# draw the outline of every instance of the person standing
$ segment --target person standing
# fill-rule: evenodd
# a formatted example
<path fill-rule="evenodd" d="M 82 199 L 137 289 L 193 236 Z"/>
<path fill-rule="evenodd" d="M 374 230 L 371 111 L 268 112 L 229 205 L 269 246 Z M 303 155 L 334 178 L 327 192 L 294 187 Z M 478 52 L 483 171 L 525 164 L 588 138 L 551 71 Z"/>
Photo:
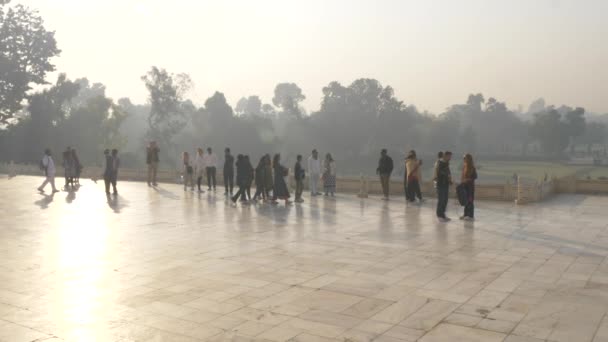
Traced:
<path fill-rule="evenodd" d="M 79 183 L 79 178 L 80 178 L 83 167 L 81 163 L 80 162 L 75 149 L 71 149 L 72 154 L 72 158 L 74 165 L 74 172 L 75 172 L 74 176 L 74 180 L 77 185 L 81 185 Z"/>
<path fill-rule="evenodd" d="M 202 180 L 204 176 L 205 171 L 204 156 L 204 151 L 200 146 L 197 150 L 197 156 L 196 156 L 194 165 L 196 177 L 197 177 L 197 186 L 199 194 L 204 192 L 201 187 Z"/>
<path fill-rule="evenodd" d="M 111 182 L 113 189 L 113 194 L 116 195 L 118 194 L 117 189 L 117 184 L 118 172 L 120 165 L 120 160 L 118 156 L 118 151 L 117 149 L 113 149 L 111 158 L 112 162 Z"/>
<path fill-rule="evenodd" d="M 434 186 L 436 189 L 437 185 L 437 170 L 439 162 L 443 159 L 444 154 L 443 151 L 439 151 L 437 155 L 437 159 L 433 167 L 433 180 Z"/>
<path fill-rule="evenodd" d="M 297 160 L 294 167 L 294 176 L 296 185 L 295 196 L 295 202 L 300 203 L 305 202 L 302 198 L 304 180 L 305 176 L 305 171 L 301 164 L 302 159 L 302 155 L 297 155 Z"/>
<path fill-rule="evenodd" d="M 274 190 L 274 182 L 273 171 L 272 162 L 271 158 L 269 154 L 265 154 L 265 167 L 266 167 L 264 175 L 265 179 L 265 186 L 264 190 L 266 194 L 266 197 L 269 201 L 271 198 L 270 193 L 275 191 Z"/>
<path fill-rule="evenodd" d="M 216 189 L 216 173 L 217 165 L 218 161 L 216 155 L 213 153 L 211 148 L 207 148 L 207 153 L 204 157 L 204 162 L 206 169 L 208 188 L 209 192 L 213 188 L 214 192 Z"/>
<path fill-rule="evenodd" d="M 461 184 L 463 184 L 466 193 L 467 199 L 464 209 L 464 215 L 460 218 L 461 220 L 472 221 L 474 220 L 474 206 L 475 186 L 475 182 L 477 178 L 477 173 L 473 159 L 472 154 L 467 154 L 464 156 L 464 160 L 463 169 L 461 175 Z"/>
<path fill-rule="evenodd" d="M 335 193 L 336 185 L 336 169 L 335 162 L 332 157 L 330 153 L 327 153 L 324 161 L 323 170 L 323 181 L 325 196 L 331 195 L 333 197 Z"/>
<path fill-rule="evenodd" d="M 416 152 L 413 150 L 408 153 L 405 164 L 406 168 L 406 199 L 411 203 L 415 202 L 417 197 L 421 203 L 422 202 L 422 198 L 420 186 L 421 178 L 421 171 L 422 161 L 417 159 Z"/>
<path fill-rule="evenodd" d="M 65 187 L 67 190 L 68 186 L 74 186 L 74 177 L 75 169 L 74 164 L 71 147 L 67 147 L 66 151 L 63 152 L 63 158 L 62 165 L 64 169 L 65 184 L 64 188 Z"/>
<path fill-rule="evenodd" d="M 183 174 L 183 178 L 184 190 L 185 192 L 187 189 L 188 185 L 190 185 L 192 191 L 194 191 L 194 180 L 193 182 L 194 167 L 191 165 L 189 153 L 187 152 L 183 152 L 182 157 L 183 171 L 182 169 Z"/>
<path fill-rule="evenodd" d="M 389 200 L 389 191 L 390 177 L 393 170 L 393 161 L 391 157 L 387 153 L 387 149 L 381 149 L 381 155 L 376 172 L 380 177 L 381 184 L 383 193 L 383 200 Z"/>
<path fill-rule="evenodd" d="M 225 195 L 233 195 L 234 181 L 234 158 L 231 154 L 230 148 L 226 148 L 225 153 L 223 171 L 223 176 L 225 191 Z"/>
<path fill-rule="evenodd" d="M 443 158 L 437 163 L 437 168 L 436 172 L 437 178 L 436 183 L 437 181 L 437 205 L 436 214 L 438 218 L 441 222 L 446 222 L 451 220 L 446 215 L 446 211 L 448 202 L 449 188 L 452 183 L 451 174 L 449 163 L 451 159 L 452 153 L 447 151 L 443 154 Z"/>
<path fill-rule="evenodd" d="M 45 179 L 42 184 L 38 188 L 38 192 L 44 192 L 44 188 L 45 188 L 47 184 L 51 184 L 53 194 L 60 191 L 55 188 L 55 176 L 56 170 L 54 161 L 52 157 L 50 149 L 46 149 L 43 157 L 40 163 L 40 168 L 44 171 Z"/>
<path fill-rule="evenodd" d="M 280 164 L 280 154 L 275 154 L 272 165 L 274 172 L 274 180 L 273 201 L 276 205 L 276 200 L 280 199 L 285 201 L 285 205 L 292 204 L 289 200 L 290 194 L 284 178 L 288 175 L 288 169 Z"/>
<path fill-rule="evenodd" d="M 151 141 L 147 147 L 146 162 L 148 166 L 148 178 L 147 180 L 148 186 L 157 186 L 157 175 L 159 160 L 159 153 L 160 151 L 155 141 Z"/>
<path fill-rule="evenodd" d="M 316 196 L 322 194 L 318 190 L 318 182 L 321 176 L 321 162 L 318 157 L 318 151 L 314 148 L 311 155 L 308 159 L 308 168 L 310 187 L 311 196 Z"/>
<path fill-rule="evenodd" d="M 113 168 L 113 160 L 109 150 L 107 148 L 104 152 L 105 163 L 104 174 L 103 173 L 104 179 L 105 191 L 108 196 L 110 193 L 110 188 L 112 180 Z"/>

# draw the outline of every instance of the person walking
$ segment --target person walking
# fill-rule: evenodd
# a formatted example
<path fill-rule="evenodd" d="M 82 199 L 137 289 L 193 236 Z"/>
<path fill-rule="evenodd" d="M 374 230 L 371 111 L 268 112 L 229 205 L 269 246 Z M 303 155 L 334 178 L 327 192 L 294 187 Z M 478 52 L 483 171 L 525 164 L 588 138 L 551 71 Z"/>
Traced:
<path fill-rule="evenodd" d="M 195 159 L 194 166 L 194 171 L 196 175 L 198 192 L 200 193 L 204 193 L 204 190 L 202 190 L 201 185 L 205 172 L 204 155 L 204 151 L 200 146 L 197 150 L 197 155 Z"/>
<path fill-rule="evenodd" d="M 464 160 L 463 169 L 461 175 L 461 184 L 463 184 L 467 197 L 467 201 L 464 207 L 464 215 L 460 218 L 461 220 L 472 221 L 474 220 L 474 208 L 475 186 L 475 182 L 477 178 L 477 173 L 473 158 L 471 154 L 467 154 L 464 156 Z"/>
<path fill-rule="evenodd" d="M 394 166 L 392 158 L 387 154 L 387 149 L 381 149 L 381 155 L 376 172 L 379 175 L 383 193 L 383 200 L 389 200 L 389 195 L 390 191 L 389 187 L 391 174 Z"/>
<path fill-rule="evenodd" d="M 146 156 L 146 161 L 148 168 L 148 175 L 147 180 L 148 186 L 157 186 L 157 175 L 159 160 L 159 154 L 160 150 L 157 145 L 156 141 L 151 141 L 147 147 Z"/>
<path fill-rule="evenodd" d="M 260 157 L 260 159 L 258 164 L 255 169 L 255 179 L 256 191 L 253 197 L 253 201 L 257 201 L 261 197 L 265 202 L 267 199 L 265 188 L 265 184 L 266 162 L 266 156 Z"/>
<path fill-rule="evenodd" d="M 264 192 L 265 190 L 267 200 L 271 200 L 272 196 L 271 198 L 271 192 L 274 192 L 274 182 L 273 171 L 272 162 L 271 158 L 269 154 L 265 154 L 265 171 L 264 175 L 265 179 L 265 183 Z"/>
<path fill-rule="evenodd" d="M 113 168 L 113 160 L 111 155 L 110 154 L 110 150 L 106 149 L 105 148 L 104 153 L 105 165 L 103 177 L 104 177 L 105 192 L 108 196 L 110 193 L 110 188 L 112 180 Z"/>
<path fill-rule="evenodd" d="M 275 154 L 272 165 L 274 172 L 274 182 L 273 199 L 273 203 L 276 204 L 276 200 L 280 199 L 285 201 L 285 205 L 290 205 L 291 203 L 289 200 L 290 194 L 284 178 L 288 175 L 288 169 L 280 164 L 280 154 Z"/>
<path fill-rule="evenodd" d="M 246 190 L 248 179 L 248 171 L 246 165 L 244 156 L 241 154 L 237 155 L 237 160 L 235 164 L 236 168 L 236 183 L 238 187 L 238 191 L 231 199 L 234 204 L 239 200 L 245 204 L 246 200 Z"/>
<path fill-rule="evenodd" d="M 40 192 L 44 192 L 44 188 L 45 188 L 47 184 L 51 184 L 52 192 L 53 194 L 60 191 L 56 189 L 55 182 L 55 177 L 56 169 L 54 161 L 52 157 L 51 151 L 50 149 L 46 149 L 42 158 L 40 162 L 40 166 L 45 175 L 45 179 L 41 185 L 36 189 Z"/>
<path fill-rule="evenodd" d="M 226 148 L 225 151 L 223 170 L 223 176 L 225 191 L 225 195 L 233 195 L 234 181 L 234 158 L 231 154 L 230 148 Z"/>
<path fill-rule="evenodd" d="M 182 162 L 183 166 L 182 175 L 183 179 L 184 191 L 186 191 L 188 186 L 189 184 L 191 188 L 191 191 L 194 191 L 194 182 L 193 180 L 194 168 L 191 164 L 190 157 L 188 152 L 183 152 L 182 157 Z"/>
<path fill-rule="evenodd" d="M 207 178 L 208 186 L 208 190 L 211 191 L 213 187 L 214 192 L 216 189 L 216 172 L 218 161 L 216 156 L 213 152 L 211 148 L 207 148 L 207 153 L 204 157 L 204 162 L 206 169 Z"/>
<path fill-rule="evenodd" d="M 74 165 L 74 172 L 75 172 L 74 176 L 74 180 L 75 184 L 79 186 L 79 178 L 80 178 L 83 167 L 78 158 L 77 153 L 75 149 L 71 149 L 73 163 Z"/>
<path fill-rule="evenodd" d="M 447 151 L 443 154 L 443 158 L 437 163 L 436 177 L 437 177 L 436 183 L 437 181 L 436 189 L 437 187 L 437 205 L 436 214 L 438 218 L 441 222 L 446 222 L 451 220 L 446 215 L 446 211 L 448 202 L 449 188 L 452 183 L 450 167 L 449 163 L 451 159 L 452 153 Z"/>
<path fill-rule="evenodd" d="M 120 165 L 120 160 L 118 156 L 118 149 L 114 149 L 110 152 L 112 153 L 111 157 L 112 163 L 111 182 L 113 189 L 113 194 L 116 195 L 118 194 L 117 190 L 117 186 L 118 172 Z"/>
<path fill-rule="evenodd" d="M 308 165 L 309 183 L 311 196 L 316 196 L 321 194 L 318 190 L 318 182 L 321 176 L 321 162 L 318 157 L 318 151 L 314 148 L 310 157 L 309 155 L 308 161 Z"/>
<path fill-rule="evenodd" d="M 323 170 L 323 176 L 322 174 L 325 196 L 331 195 L 333 197 L 335 193 L 336 187 L 336 167 L 335 162 L 332 157 L 330 153 L 327 153 L 324 161 Z"/>
<path fill-rule="evenodd" d="M 251 199 L 251 186 L 254 179 L 254 169 L 250 161 L 249 155 L 245 155 L 244 158 L 246 177 L 246 197 L 249 202 Z"/>
<path fill-rule="evenodd" d="M 295 196 L 295 202 L 300 203 L 305 202 L 302 198 L 304 180 L 305 176 L 305 171 L 301 164 L 302 160 L 302 156 L 301 155 L 297 155 L 297 160 L 294 167 L 294 176 L 296 185 Z"/>
<path fill-rule="evenodd" d="M 422 196 L 420 187 L 421 179 L 421 171 L 422 161 L 417 159 L 416 152 L 413 150 L 408 153 L 405 164 L 406 168 L 405 182 L 406 184 L 406 198 L 410 203 L 414 203 L 417 197 L 421 203 L 422 201 Z"/>

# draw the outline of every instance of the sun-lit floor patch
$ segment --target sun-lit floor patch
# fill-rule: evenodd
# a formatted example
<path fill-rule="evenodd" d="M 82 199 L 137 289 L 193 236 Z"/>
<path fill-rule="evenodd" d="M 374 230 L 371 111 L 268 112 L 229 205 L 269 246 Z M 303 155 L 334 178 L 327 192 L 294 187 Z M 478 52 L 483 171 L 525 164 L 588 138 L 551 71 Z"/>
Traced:
<path fill-rule="evenodd" d="M 406 206 L 400 197 L 387 203 L 375 198 L 361 200 L 352 195 L 339 195 L 336 199 L 305 196 L 306 203 L 289 207 L 261 205 L 231 207 L 220 191 L 201 194 L 183 191 L 180 185 L 162 185 L 156 189 L 141 183 L 119 182 L 120 195 L 106 197 L 101 185 L 85 179 L 80 189 L 51 196 L 35 193 L 40 177 L 0 178 L 0 299 L 0 341 L 192 341 L 368 341 L 373 339 L 396 341 L 602 341 L 608 337 L 608 262 L 608 222 L 604 219 L 608 197 L 563 195 L 541 204 L 518 206 L 504 202 L 478 202 L 476 223 L 457 221 L 461 209 L 453 200 L 448 212 L 456 220 L 444 225 L 434 219 L 433 199 L 420 206 Z"/>

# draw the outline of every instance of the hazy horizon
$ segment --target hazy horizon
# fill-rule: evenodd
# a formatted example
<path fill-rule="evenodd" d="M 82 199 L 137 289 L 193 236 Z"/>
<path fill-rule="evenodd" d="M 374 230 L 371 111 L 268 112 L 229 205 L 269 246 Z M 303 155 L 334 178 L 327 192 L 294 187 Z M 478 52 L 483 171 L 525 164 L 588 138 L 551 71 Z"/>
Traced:
<path fill-rule="evenodd" d="M 86 77 L 91 81 L 106 84 L 108 95 L 114 98 L 128 97 L 139 103 L 146 102 L 147 92 L 140 78 L 153 64 L 174 73 L 189 73 L 197 86 L 188 96 L 200 106 L 215 90 L 223 92 L 233 107 L 242 96 L 259 95 L 265 103 L 270 103 L 275 85 L 281 82 L 296 82 L 308 98 L 302 103 L 309 113 L 318 109 L 322 94 L 320 89 L 335 80 L 347 85 L 357 78 L 376 78 L 384 85 L 391 85 L 400 99 L 423 110 L 440 113 L 449 105 L 464 102 L 468 94 L 480 92 L 506 102 L 511 109 L 523 104 L 525 109 L 536 98 L 543 97 L 548 104 L 584 106 L 590 112 L 608 113 L 608 103 L 604 98 L 608 80 L 608 69 L 604 66 L 608 58 L 608 26 L 603 21 L 608 9 L 608 1 L 595 0 L 483 1 L 410 1 L 388 0 L 376 1 L 314 0 L 306 2 L 233 0 L 217 2 L 177 0 L 169 4 L 159 0 L 108 0 L 101 2 L 74 0 L 12 0 L 39 10 L 49 30 L 55 30 L 61 56 L 55 59 L 58 71 L 67 73 L 70 78 Z"/>

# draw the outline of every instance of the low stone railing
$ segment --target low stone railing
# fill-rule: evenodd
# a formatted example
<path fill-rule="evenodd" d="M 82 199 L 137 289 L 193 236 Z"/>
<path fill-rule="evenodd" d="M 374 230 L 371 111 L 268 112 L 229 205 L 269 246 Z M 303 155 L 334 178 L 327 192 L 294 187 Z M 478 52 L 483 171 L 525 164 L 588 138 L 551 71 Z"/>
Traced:
<path fill-rule="evenodd" d="M 483 200 L 512 201 L 522 204 L 542 201 L 558 193 L 608 194 L 608 181 L 596 180 L 583 180 L 573 177 L 557 178 L 531 184 L 520 182 L 513 183 L 507 182 L 503 184 L 491 184 L 477 183 L 476 188 L 476 198 Z M 359 177 L 337 177 L 337 188 L 339 192 L 356 194 L 363 198 L 369 195 L 382 195 L 381 185 L 378 176 L 368 177 L 363 175 Z M 0 173 L 11 176 L 18 175 L 43 175 L 37 165 L 24 164 L 0 163 Z M 147 169 L 136 169 L 120 168 L 119 175 L 120 180 L 139 181 L 147 181 Z M 181 171 L 175 170 L 158 170 L 157 181 L 167 183 L 181 183 Z M 392 196 L 403 196 L 404 192 L 403 180 L 399 177 L 393 177 L 390 183 L 390 191 Z M 84 167 L 81 178 L 101 179 L 104 171 L 99 167 Z M 428 197 L 435 197 L 435 190 L 432 182 L 421 182 L 421 192 Z M 218 184 L 223 184 L 222 172 L 217 172 L 217 178 Z M 287 182 L 293 187 L 295 183 L 291 172 Z M 60 166 L 57 171 L 57 177 L 63 176 L 63 170 Z M 305 189 L 308 189 L 308 180 L 305 180 Z M 455 197 L 455 190 L 450 193 Z"/>

